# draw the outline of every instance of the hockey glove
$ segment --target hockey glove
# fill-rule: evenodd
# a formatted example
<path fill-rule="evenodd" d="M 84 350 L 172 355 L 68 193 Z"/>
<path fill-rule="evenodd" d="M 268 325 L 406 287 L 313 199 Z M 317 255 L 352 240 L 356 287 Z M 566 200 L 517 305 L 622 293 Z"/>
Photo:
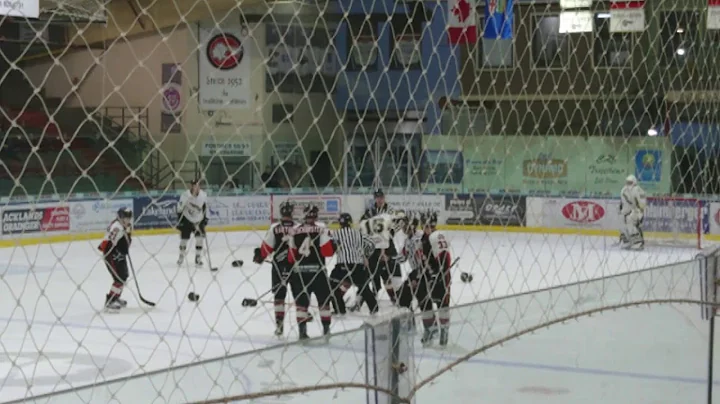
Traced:
<path fill-rule="evenodd" d="M 253 262 L 258 263 L 256 264 L 261 264 L 264 262 L 264 258 L 262 257 L 261 250 L 260 248 L 255 248 L 254 251 Z"/>

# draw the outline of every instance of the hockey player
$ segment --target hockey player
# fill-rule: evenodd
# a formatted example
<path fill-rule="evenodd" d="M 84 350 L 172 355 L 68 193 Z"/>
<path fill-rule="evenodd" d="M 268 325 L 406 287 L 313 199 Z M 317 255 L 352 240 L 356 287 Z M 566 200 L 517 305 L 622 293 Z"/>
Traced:
<path fill-rule="evenodd" d="M 308 339 L 307 324 L 309 317 L 308 310 L 310 303 L 310 295 L 315 294 L 319 307 L 321 322 L 323 326 L 323 334 L 327 336 L 330 332 L 331 318 L 331 290 L 325 266 L 325 258 L 331 257 L 334 253 L 333 244 L 327 228 L 323 225 L 316 223 L 319 211 L 317 207 L 310 205 L 304 209 L 304 222 L 295 227 L 290 242 L 289 262 L 294 265 L 290 278 L 290 287 L 295 298 L 299 335 L 300 340 Z"/>
<path fill-rule="evenodd" d="M 439 323 L 440 339 L 440 346 L 446 346 L 449 338 L 449 313 L 451 273 L 450 275 L 451 257 L 448 244 L 443 234 L 436 229 L 437 217 L 436 213 L 429 213 L 423 220 L 422 250 L 423 260 L 423 266 L 418 278 L 416 294 L 421 311 L 424 330 L 421 342 L 425 345 L 431 344 L 437 333 L 436 323 Z M 433 307 L 434 302 L 438 308 L 437 322 Z"/>
<path fill-rule="evenodd" d="M 203 249 L 206 232 L 207 218 L 207 196 L 205 191 L 201 190 L 197 180 L 193 180 L 190 184 L 190 189 L 181 195 L 177 208 L 178 218 L 178 224 L 176 228 L 181 232 L 181 239 L 179 247 L 180 252 L 177 265 L 183 265 L 187 252 L 187 245 L 192 234 L 195 234 L 195 248 L 196 252 L 195 261 L 196 266 L 200 267 L 203 265 L 202 256 Z"/>
<path fill-rule="evenodd" d="M 424 265 L 423 248 L 423 240 L 424 232 L 418 229 L 421 223 L 425 221 L 424 216 L 419 213 L 408 213 L 408 217 L 405 219 L 403 230 L 405 234 L 405 241 L 401 253 L 398 257 L 398 264 L 408 262 L 411 270 L 405 282 L 404 282 L 398 297 L 399 306 L 404 307 L 411 308 L 411 304 L 414 297 L 414 292 L 417 288 L 419 275 L 422 273 Z"/>
<path fill-rule="evenodd" d="M 355 285 L 358 289 L 358 297 L 366 303 L 371 314 L 377 313 L 378 309 L 377 301 L 370 285 L 369 273 L 366 265 L 367 259 L 375 250 L 375 245 L 373 241 L 367 234 L 363 234 L 359 229 L 352 228 L 353 220 L 349 213 L 342 213 L 338 220 L 341 229 L 334 232 L 332 237 L 336 247 L 337 262 L 331 273 L 330 279 L 333 295 L 334 312 L 338 314 L 346 314 L 346 307 L 343 297 L 350 286 Z"/>
<path fill-rule="evenodd" d="M 375 244 L 375 250 L 369 259 L 368 264 L 371 274 L 377 276 L 373 281 L 380 280 L 385 280 L 385 289 L 393 304 L 397 303 L 396 295 L 403 283 L 401 267 L 397 261 L 398 255 L 394 240 L 396 230 L 401 229 L 405 218 L 405 214 L 402 210 L 390 213 L 383 213 L 366 220 L 360 221 L 360 227 L 363 232 L 371 237 Z M 379 290 L 375 289 L 376 297 Z"/>
<path fill-rule="evenodd" d="M 253 261 L 258 264 L 262 264 L 268 256 L 274 253 L 272 260 L 272 276 L 271 274 L 272 289 L 274 296 L 274 308 L 276 325 L 275 336 L 282 336 L 284 332 L 285 302 L 287 294 L 287 285 L 292 267 L 289 260 L 290 239 L 297 224 L 293 219 L 293 214 L 295 207 L 293 203 L 286 201 L 281 204 L 279 209 L 281 217 L 279 222 L 273 223 L 267 233 L 260 247 L 254 250 L 254 254 Z"/>
<path fill-rule="evenodd" d="M 111 222 L 107 229 L 107 234 L 101 243 L 98 248 L 102 253 L 106 267 L 112 276 L 113 282 L 109 292 L 106 296 L 105 305 L 105 309 L 111 312 L 119 310 L 127 306 L 127 302 L 120 298 L 125 284 L 129 276 L 127 260 L 131 243 L 131 233 L 133 216 L 132 212 L 129 208 L 123 207 L 118 210 L 116 219 Z"/>
<path fill-rule="evenodd" d="M 623 248 L 643 249 L 644 245 L 644 238 L 642 230 L 642 224 L 647 203 L 644 190 L 638 184 L 635 175 L 631 175 L 626 178 L 625 186 L 621 190 L 620 212 L 623 218 L 624 227 L 621 239 L 624 243 Z"/>
<path fill-rule="evenodd" d="M 385 202 L 384 192 L 378 189 L 375 193 L 375 204 L 362 215 L 360 225 L 361 229 L 372 238 L 375 243 L 375 251 L 369 258 L 369 266 L 376 295 L 379 293 L 382 282 L 384 281 L 386 291 L 392 303 L 396 304 L 396 292 L 402 284 L 402 276 L 401 269 L 396 260 L 398 253 L 394 242 L 395 230 L 401 225 L 400 221 L 404 218 L 404 212 L 393 212 Z"/>

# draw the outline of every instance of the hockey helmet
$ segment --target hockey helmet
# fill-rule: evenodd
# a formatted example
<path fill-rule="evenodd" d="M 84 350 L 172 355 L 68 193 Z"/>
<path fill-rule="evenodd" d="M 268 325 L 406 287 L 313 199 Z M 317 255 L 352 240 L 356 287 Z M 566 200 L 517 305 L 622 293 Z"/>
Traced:
<path fill-rule="evenodd" d="M 385 195 L 382 189 L 379 188 L 375 190 L 373 195 L 375 199 L 376 198 L 383 198 Z"/>
<path fill-rule="evenodd" d="M 424 220 L 422 220 L 422 225 L 425 226 L 433 227 L 434 228 L 437 224 L 438 220 L 437 213 L 432 211 L 428 211 L 428 212 L 424 214 Z"/>
<path fill-rule="evenodd" d="M 122 221 L 124 220 L 129 222 L 130 221 L 131 221 L 133 217 L 133 213 L 131 209 L 127 207 L 121 207 L 117 212 L 117 218 Z"/>
<path fill-rule="evenodd" d="M 289 201 L 282 202 L 280 205 L 279 209 L 281 217 L 287 217 L 292 218 L 294 213 L 295 206 L 292 201 L 287 200 Z"/>
<path fill-rule="evenodd" d="M 631 185 L 636 185 L 637 183 L 637 179 L 634 174 L 633 176 L 631 173 L 626 179 L 626 184 Z"/>
<path fill-rule="evenodd" d="M 311 204 L 311 205 L 306 206 L 304 209 L 304 218 L 307 219 L 317 219 L 319 214 L 319 210 L 316 206 Z"/>
<path fill-rule="evenodd" d="M 338 219 L 338 224 L 339 222 L 340 227 L 349 227 L 352 225 L 353 221 L 352 216 L 348 213 L 341 213 Z"/>

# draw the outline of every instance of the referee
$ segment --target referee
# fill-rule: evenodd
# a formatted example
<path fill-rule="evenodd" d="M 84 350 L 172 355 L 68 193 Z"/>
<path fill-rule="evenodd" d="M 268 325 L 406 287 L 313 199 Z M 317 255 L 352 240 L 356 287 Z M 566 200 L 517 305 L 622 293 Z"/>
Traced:
<path fill-rule="evenodd" d="M 366 267 L 367 257 L 374 252 L 375 246 L 372 240 L 368 235 L 364 235 L 359 229 L 352 228 L 353 221 L 350 213 L 342 213 L 338 220 L 340 227 L 332 236 L 336 246 L 337 262 L 329 277 L 333 291 L 333 302 L 335 314 L 346 314 L 346 306 L 343 298 L 346 291 L 354 284 L 358 289 L 358 295 L 368 306 L 370 313 L 376 313 L 378 309 L 378 304 L 375 296 L 369 285 L 370 281 L 369 274 Z"/>

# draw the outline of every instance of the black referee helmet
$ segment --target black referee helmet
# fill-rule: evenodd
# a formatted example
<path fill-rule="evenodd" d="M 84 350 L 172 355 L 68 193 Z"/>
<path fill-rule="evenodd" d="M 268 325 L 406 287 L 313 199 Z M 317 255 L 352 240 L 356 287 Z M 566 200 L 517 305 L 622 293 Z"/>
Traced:
<path fill-rule="evenodd" d="M 338 219 L 338 224 L 339 222 L 340 227 L 348 227 L 352 226 L 353 222 L 352 216 L 348 213 L 341 213 Z"/>

